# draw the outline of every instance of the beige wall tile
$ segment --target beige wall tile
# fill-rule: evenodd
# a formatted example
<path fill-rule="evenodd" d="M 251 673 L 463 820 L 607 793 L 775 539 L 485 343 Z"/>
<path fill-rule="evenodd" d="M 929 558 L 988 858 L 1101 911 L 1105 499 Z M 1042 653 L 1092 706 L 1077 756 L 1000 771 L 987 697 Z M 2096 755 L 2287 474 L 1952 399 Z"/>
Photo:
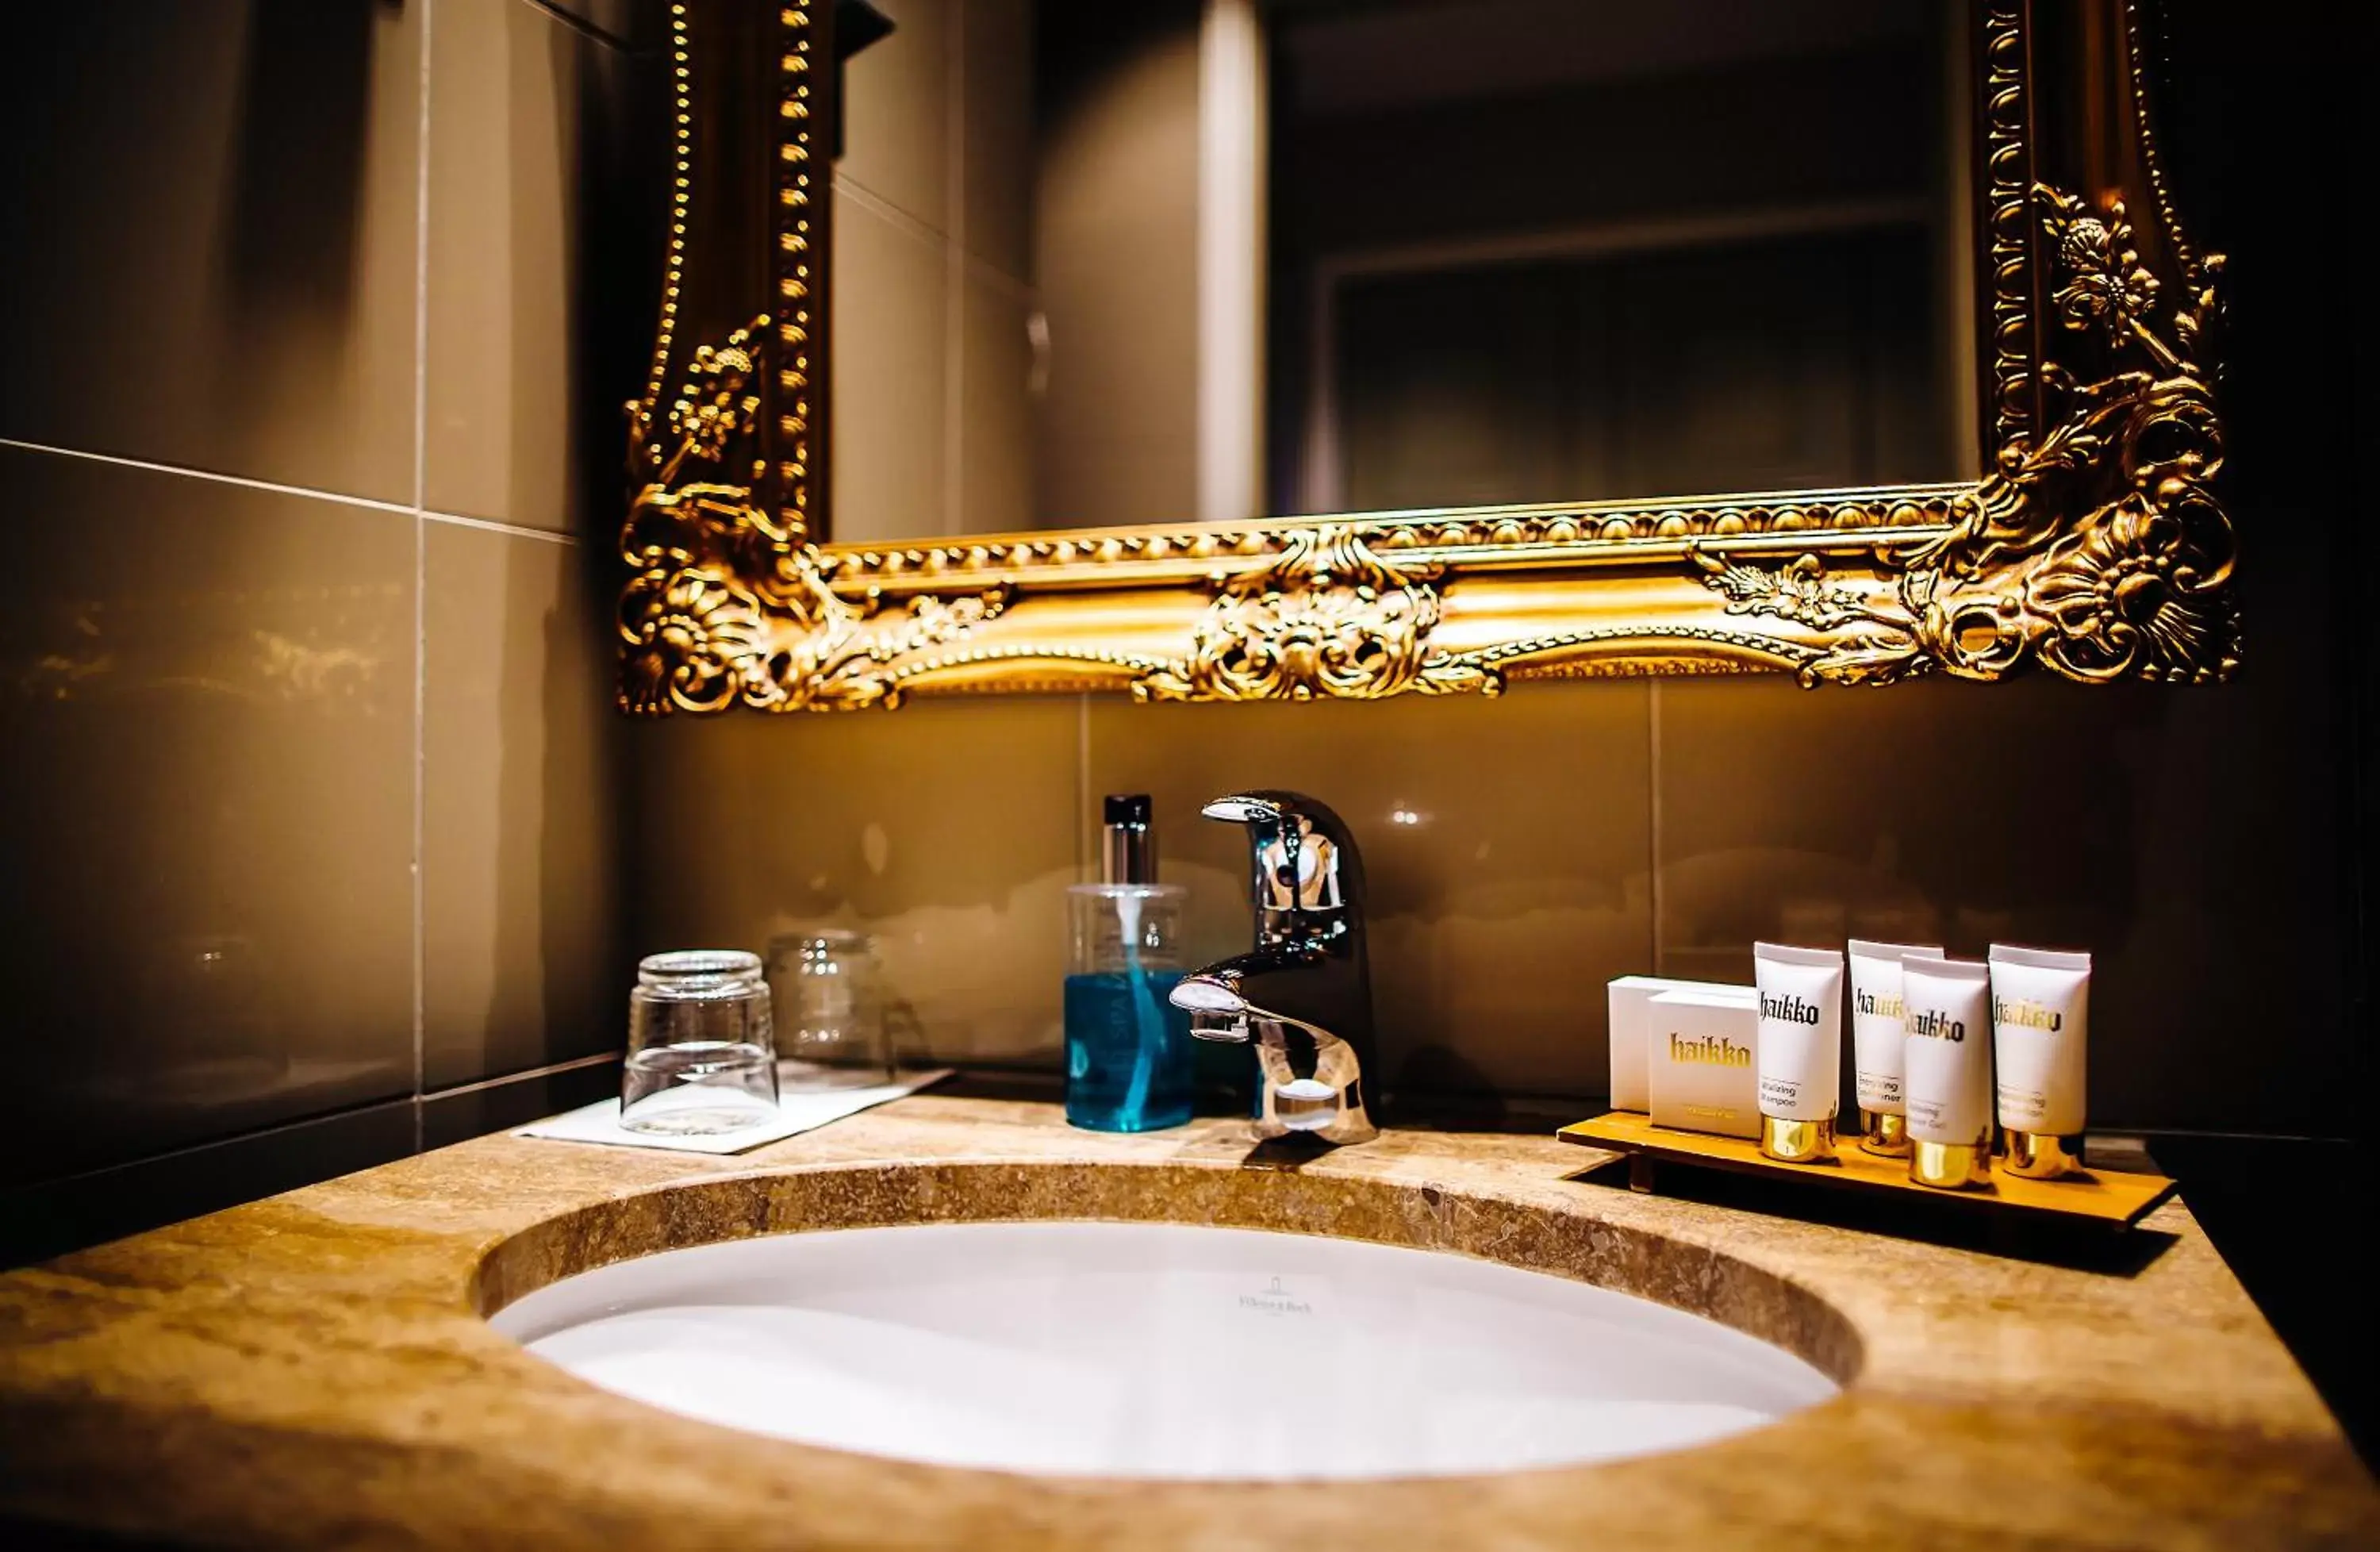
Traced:
<path fill-rule="evenodd" d="M 20 1183 L 409 1091 L 412 1081 L 413 520 L 396 514 L 62 456 L 0 450 L 0 479 L 16 495 L 3 526 L 13 562 L 0 577 L 0 973 L 13 988 L 0 1040 L 39 1057 L 21 1067 L 19 1103 L 30 1123 L 0 1145 L 0 1179 Z"/>
<path fill-rule="evenodd" d="M 12 17 L 6 89 L 0 91 L 0 139 L 28 151 L 5 162 L 0 233 L 0 335 L 10 343 L 0 374 L 0 434 L 393 501 L 410 501 L 414 476 L 414 361 L 421 5 L 267 6 L 257 0 L 195 6 L 176 0 L 143 0 L 98 7 L 32 7 Z"/>
<path fill-rule="evenodd" d="M 938 240 L 839 191 L 835 208 L 832 324 L 834 340 L 831 531 L 840 541 L 901 540 L 946 533 L 945 445 L 947 335 L 945 250 Z"/>
<path fill-rule="evenodd" d="M 764 948 L 772 937 L 821 922 L 858 927 L 873 933 L 909 1045 L 941 1060 L 1054 1061 L 1066 950 L 1064 889 L 1078 879 L 1077 720 L 1075 699 L 1038 698 L 918 703 L 890 715 L 682 717 L 631 725 L 627 734 L 634 794 L 629 890 L 638 953 L 681 947 Z"/>
<path fill-rule="evenodd" d="M 624 1037 L 617 990 L 622 973 L 612 756 L 617 727 L 610 710 L 611 659 L 586 551 L 549 541 L 434 522 L 426 526 L 423 767 L 423 1022 L 426 1085 L 432 1089 L 617 1048 Z"/>
<path fill-rule="evenodd" d="M 1602 986 L 1612 976 L 1646 969 L 1650 960 L 1648 751 L 1643 684 L 1608 683 L 1526 687 L 1500 700 L 1410 698 L 1378 703 L 1148 708 L 1102 699 L 1089 704 L 1087 809 L 1101 794 L 1147 790 L 1155 799 L 1164 879 L 1191 887 L 1190 948 L 1202 961 L 1247 948 L 1250 933 L 1244 831 L 1196 815 L 1207 799 L 1243 787 L 1288 787 L 1326 801 L 1353 827 L 1366 861 L 1377 1031 L 1390 1090 L 1599 1094 L 1609 1073 Z"/>
<path fill-rule="evenodd" d="M 1036 494 L 1031 384 L 1035 356 L 1026 331 L 1030 302 L 1015 292 L 970 271 L 964 281 L 963 383 L 959 447 L 961 461 L 959 530 L 971 533 L 1010 532 L 1034 527 Z"/>
<path fill-rule="evenodd" d="M 951 231 L 948 115 L 954 84 L 953 35 L 958 24 L 953 15 L 964 0 L 878 0 L 879 7 L 895 25 L 892 32 L 847 63 L 844 72 L 844 154 L 835 169 L 838 179 L 856 182 L 877 200 L 892 205 L 938 233 Z"/>
<path fill-rule="evenodd" d="M 625 431 L 619 406 L 640 390 L 658 294 L 659 219 L 666 201 L 658 57 L 627 55 L 522 0 L 442 0 L 432 37 L 426 382 L 425 503 L 430 509 L 559 531 L 605 533 L 618 521 Z"/>
<path fill-rule="evenodd" d="M 2095 954 L 2091 1037 L 2094 1122 L 2285 1131 L 2341 1130 L 2345 1118 L 2320 1085 L 2289 1077 L 2334 1064 L 2341 1018 L 2326 968 L 2347 949 L 2327 872 L 2330 766 L 2305 747 L 2320 728 L 2312 690 L 2274 684 L 2188 692 L 2146 685 L 2085 687 L 2039 677 L 1990 687 L 1928 682 L 1878 693 L 1803 692 L 1784 679 L 1665 682 L 1659 688 L 1662 961 L 1668 972 L 1746 980 L 1755 937 L 1827 944 L 1852 936 L 1946 942 L 1954 953 L 1980 955 L 1994 940 L 2079 948 Z M 2309 970 L 2281 991 L 2280 965 L 2294 963 Z M 2305 1060 L 2270 1060 L 2276 1045 Z"/>

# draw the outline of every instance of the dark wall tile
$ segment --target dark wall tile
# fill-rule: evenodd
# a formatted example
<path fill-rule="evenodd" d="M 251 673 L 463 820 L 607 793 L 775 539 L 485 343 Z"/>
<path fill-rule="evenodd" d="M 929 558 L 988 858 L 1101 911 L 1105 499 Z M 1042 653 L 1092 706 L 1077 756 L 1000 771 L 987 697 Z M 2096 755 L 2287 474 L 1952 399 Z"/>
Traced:
<path fill-rule="evenodd" d="M 2176 1179 L 2195 1219 L 2320 1391 L 2368 1463 L 2380 1458 L 2380 1337 L 2374 1332 L 2367 1288 L 2359 1278 L 2338 1276 L 2335 1259 L 2309 1253 L 2310 1248 L 2342 1239 L 2365 1243 L 2380 1221 L 2373 1187 L 2380 1182 L 2370 1149 L 2341 1140 L 2183 1134 L 2148 1138 L 2156 1168 Z M 2334 1187 L 2324 1191 L 2274 1190 L 2276 1181 L 2318 1181 Z"/>
<path fill-rule="evenodd" d="M 2038 676 L 1991 687 L 1929 682 L 1874 692 L 1802 691 L 1784 679 L 1665 682 L 1659 694 L 1662 961 L 1669 973 L 1748 980 L 1755 938 L 1829 943 L 1849 936 L 1946 942 L 1955 953 L 1980 955 L 1994 940 L 2070 946 L 2095 952 L 2091 1067 L 2095 1122 L 2337 1134 L 2350 1122 L 2346 1098 L 2320 1077 L 2346 1060 L 2340 964 L 2347 927 L 2336 909 L 2335 756 L 2326 749 L 2320 685 L 2282 675 L 2199 691 L 2135 685 L 2090 687 Z"/>
<path fill-rule="evenodd" d="M 414 521 L 397 514 L 59 455 L 0 449 L 0 479 L 16 498 L 0 520 L 12 559 L 0 581 L 0 972 L 17 990 L 0 1014 L 0 1042 L 40 1054 L 20 1074 L 24 1125 L 0 1144 L 0 1182 L 48 1178 L 407 1091 L 412 1083 L 412 845 Z"/>
<path fill-rule="evenodd" d="M 670 146 L 664 56 L 626 53 L 523 0 L 441 0 L 431 40 L 424 500 L 429 509 L 558 531 L 609 534 L 622 514 L 623 402 L 640 393 L 657 311 Z"/>
<path fill-rule="evenodd" d="M 0 1265 L 15 1267 L 403 1158 L 415 1150 L 416 1104 L 409 1098 L 304 1122 L 0 1194 Z"/>
<path fill-rule="evenodd" d="M 611 580 L 597 556 L 575 545 L 432 521 L 426 526 L 423 734 L 423 1021 L 425 1081 L 433 1089 L 618 1047 L 621 1012 L 607 968 L 619 964 L 618 828 L 613 766 L 618 726 L 610 709 L 612 649 L 601 627 L 609 614 L 594 592 Z"/>
<path fill-rule="evenodd" d="M 1088 714 L 1087 795 L 1144 790 L 1155 796 L 1164 879 L 1191 887 L 1190 949 L 1202 961 L 1245 949 L 1250 936 L 1245 842 L 1239 827 L 1199 818 L 1200 804 L 1229 790 L 1271 786 L 1305 791 L 1332 806 L 1355 831 L 1366 865 L 1376 1016 L 1388 1087 L 1400 1093 L 1492 1090 L 1516 1094 L 1600 1094 L 1609 1072 L 1602 984 L 1613 976 L 1646 970 L 1651 961 L 1649 785 L 1645 685 L 1609 682 L 1524 687 L 1499 700 L 1410 697 L 1390 702 L 1165 708 L 1095 700 Z"/>
<path fill-rule="evenodd" d="M 889 715 L 679 717 L 631 725 L 626 739 L 633 792 L 628 888 L 637 952 L 696 946 L 764 950 L 772 937 L 827 921 L 873 933 L 904 1044 L 939 1061 L 1055 1061 L 1066 949 L 1065 888 L 1076 880 L 1083 804 L 1077 788 L 1077 700 L 1037 697 L 980 701 L 923 701 Z M 625 962 L 608 972 L 606 995 L 625 1000 L 632 976 Z"/>
<path fill-rule="evenodd" d="M 402 503 L 413 491 L 420 37 L 427 6 L 303 0 L 128 0 L 102 6 L 18 8 L 0 68 L 0 336 L 11 342 L 0 372 L 0 434 Z"/>

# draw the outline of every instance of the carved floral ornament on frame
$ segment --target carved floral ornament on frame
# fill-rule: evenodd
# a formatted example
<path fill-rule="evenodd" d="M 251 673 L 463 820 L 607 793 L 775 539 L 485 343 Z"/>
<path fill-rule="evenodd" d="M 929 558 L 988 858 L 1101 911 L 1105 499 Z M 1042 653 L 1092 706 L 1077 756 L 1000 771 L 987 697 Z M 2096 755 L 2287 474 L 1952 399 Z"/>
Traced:
<path fill-rule="evenodd" d="M 1688 502 L 1589 503 L 1029 534 L 868 547 L 816 542 L 809 519 L 821 487 L 824 210 L 810 185 L 825 7 L 789 3 L 778 11 L 776 109 L 753 133 L 777 136 L 771 296 L 712 304 L 737 321 L 686 344 L 707 234 L 687 230 L 688 192 L 707 165 L 690 103 L 705 77 L 701 0 L 675 6 L 679 175 L 663 319 L 646 394 L 629 406 L 633 502 L 623 533 L 620 703 L 634 713 L 892 708 L 913 694 L 1110 689 L 1151 701 L 1348 698 L 1499 692 L 1519 679 L 1654 673 L 1785 672 L 1805 685 L 1887 685 L 1930 674 L 1988 681 L 2038 670 L 2085 682 L 2228 678 L 2239 658 L 2234 532 L 2216 487 L 2224 455 L 2218 402 L 2223 258 L 2192 250 L 2174 213 L 2150 120 L 2137 7 L 2107 0 L 2123 47 L 2106 84 L 2133 129 L 2122 177 L 2089 197 L 2039 176 L 2030 138 L 2043 115 L 2082 110 L 2027 77 L 2029 4 L 1994 0 L 1980 8 L 1980 309 L 1987 321 L 1988 471 L 1977 482 Z"/>

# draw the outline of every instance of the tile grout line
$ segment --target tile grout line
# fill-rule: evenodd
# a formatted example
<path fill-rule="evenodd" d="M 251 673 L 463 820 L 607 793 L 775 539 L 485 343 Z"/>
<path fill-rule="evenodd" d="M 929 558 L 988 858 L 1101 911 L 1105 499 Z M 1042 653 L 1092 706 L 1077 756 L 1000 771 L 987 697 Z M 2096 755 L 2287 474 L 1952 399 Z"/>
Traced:
<path fill-rule="evenodd" d="M 157 1153 L 147 1154 L 41 1181 L 10 1192 L 12 1198 L 63 1186 L 87 1184 L 108 1177 L 208 1154 L 212 1151 L 280 1137 L 406 1106 L 419 1115 L 419 1099 L 396 1097 L 359 1103 L 323 1112 L 265 1124 L 248 1131 L 194 1142 Z"/>
<path fill-rule="evenodd" d="M 420 1104 L 502 1087 L 513 1084 L 558 1075 L 621 1061 L 625 1050 L 616 1049 L 530 1069 L 509 1073 L 423 1093 L 420 1097 Z"/>
<path fill-rule="evenodd" d="M 410 516 L 569 547 L 582 542 L 578 536 L 469 515 L 419 508 L 409 503 L 389 502 L 317 488 L 292 485 L 196 467 L 0 436 L 0 447 L 192 479 L 297 498 Z"/>
<path fill-rule="evenodd" d="M 413 508 L 415 544 L 413 746 L 411 838 L 412 1122 L 414 1152 L 421 1152 L 425 1139 L 423 1097 L 426 1085 L 426 983 L 424 860 L 426 770 L 425 764 L 427 591 L 427 370 L 431 150 L 431 79 L 436 0 L 422 0 L 417 133 L 417 196 Z"/>
<path fill-rule="evenodd" d="M 837 167 L 831 186 L 834 193 L 851 200 L 918 240 L 937 244 L 946 241 L 946 234 L 915 213 Z"/>
<path fill-rule="evenodd" d="M 1662 837 L 1660 685 L 1658 677 L 1648 680 L 1647 728 L 1648 740 L 1648 880 L 1653 960 L 1650 973 L 1658 976 L 1667 973 L 1663 956 L 1663 904 L 1661 881 Z"/>
<path fill-rule="evenodd" d="M 1074 830 L 1077 882 L 1092 882 L 1097 845 L 1092 837 L 1093 813 L 1089 804 L 1091 783 L 1090 723 L 1090 697 L 1087 694 L 1077 695 L 1076 744 L 1076 796 Z M 1151 859 L 1161 866 L 1161 855 Z"/>
<path fill-rule="evenodd" d="M 941 248 L 950 241 L 944 233 L 838 170 L 833 182 L 833 192 L 885 220 L 890 224 L 918 241 Z M 964 269 L 970 275 L 1015 300 L 1031 306 L 1038 301 L 1038 292 L 1035 285 L 1006 273 L 991 261 L 963 249 L 960 255 Z"/>
<path fill-rule="evenodd" d="M 944 251 L 945 319 L 943 531 L 953 534 L 965 532 L 965 440 L 964 428 L 965 351 L 965 7 L 957 6 L 950 11 L 951 25 L 946 46 L 945 158 L 947 171 Z"/>
<path fill-rule="evenodd" d="M 24 1196 L 61 1187 L 86 1185 L 109 1177 L 202 1156 L 215 1150 L 285 1136 L 406 1105 L 419 1117 L 421 1100 L 391 1097 L 263 1125 L 254 1130 L 203 1141 L 46 1179 L 18 1189 L 15 1194 Z M 2303 1132 L 2217 1132 L 2176 1128 L 2113 1126 L 2091 1129 L 2093 1137 L 2138 1138 L 2150 1146 L 2160 1139 L 2344 1147 L 2360 1146 L 2358 1138 Z M 621 1058 L 624 1052 L 616 1050 L 441 1090 L 426 1097 L 442 1098 L 586 1068 Z M 989 1061 L 959 1062 L 961 1072 L 1045 1073 L 1048 1069 Z M 1594 1099 L 1592 1095 L 1532 1095 L 1512 1097 L 1532 1103 L 1565 1108 L 1572 1102 Z"/>
<path fill-rule="evenodd" d="M 577 536 L 494 520 L 425 509 L 419 515 L 426 521 L 482 530 L 530 540 L 546 542 L 574 548 L 581 542 Z"/>
<path fill-rule="evenodd" d="M 552 0 L 522 0 L 532 9 L 539 11 L 549 19 L 593 42 L 629 55 L 650 57 L 659 55 L 659 49 L 636 46 L 625 36 L 612 32 L 585 18 L 572 13 Z"/>
<path fill-rule="evenodd" d="M 156 473 L 176 475 L 273 493 L 406 515 L 416 515 L 415 505 L 311 488 L 285 484 L 196 467 L 9 438 L 0 437 L 0 447 L 91 461 Z"/>

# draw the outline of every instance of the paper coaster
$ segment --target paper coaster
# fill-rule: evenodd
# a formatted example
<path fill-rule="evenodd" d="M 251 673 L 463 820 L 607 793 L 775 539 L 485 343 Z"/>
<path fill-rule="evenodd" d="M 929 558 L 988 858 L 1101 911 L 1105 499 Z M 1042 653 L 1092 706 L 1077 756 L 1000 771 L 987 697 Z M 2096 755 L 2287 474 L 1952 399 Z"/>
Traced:
<path fill-rule="evenodd" d="M 513 1135 L 711 1155 L 736 1154 L 811 1130 L 880 1104 L 903 1097 L 950 1075 L 952 1068 L 900 1074 L 893 1082 L 873 1086 L 820 1092 L 782 1094 L 777 1119 L 731 1133 L 702 1136 L 661 1135 L 630 1131 L 619 1123 L 621 1101 L 615 1097 L 519 1128 Z"/>

